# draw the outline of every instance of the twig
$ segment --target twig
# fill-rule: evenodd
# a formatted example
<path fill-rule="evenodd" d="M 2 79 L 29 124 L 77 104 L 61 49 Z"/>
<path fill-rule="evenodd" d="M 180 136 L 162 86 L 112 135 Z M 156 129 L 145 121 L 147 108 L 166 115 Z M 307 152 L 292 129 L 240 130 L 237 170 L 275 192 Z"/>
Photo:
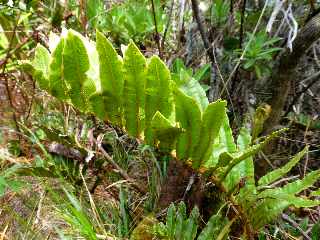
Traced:
<path fill-rule="evenodd" d="M 166 24 L 165 30 L 163 35 L 161 44 L 161 48 L 164 49 L 164 46 L 166 37 L 170 24 L 173 12 L 173 8 L 174 6 L 175 0 L 172 0 L 172 1 L 168 17 L 168 20 Z"/>
<path fill-rule="evenodd" d="M 118 172 L 124 179 L 130 182 L 132 186 L 138 190 L 140 192 L 144 194 L 146 193 L 146 190 L 139 185 L 126 173 L 113 159 L 105 150 L 101 145 L 102 144 L 98 144 L 98 148 L 103 155 L 106 159 Z"/>
<path fill-rule="evenodd" d="M 7 75 L 5 73 L 6 67 L 9 59 L 11 55 L 10 53 L 13 43 L 15 36 L 16 31 L 18 24 L 18 20 L 19 22 L 20 14 L 17 19 L 17 21 L 13 29 L 13 33 L 9 43 L 8 50 L 4 59 L 0 64 L 1 67 L 2 65 L 2 71 L 1 75 L 3 76 L 5 81 L 5 85 L 9 102 L 11 107 L 13 111 L 13 121 L 14 121 L 17 132 L 20 132 L 20 129 L 18 124 L 17 117 L 14 110 L 13 97 L 12 97 L 9 85 L 9 83 Z"/>
<path fill-rule="evenodd" d="M 294 227 L 303 235 L 304 239 L 308 240 L 312 240 L 302 228 L 301 230 L 301 228 L 297 222 L 296 222 L 292 219 L 286 214 L 283 213 L 281 216 L 283 220 L 287 221 L 289 223 Z"/>
<path fill-rule="evenodd" d="M 35 96 L 35 93 L 36 83 L 33 78 L 31 78 L 32 82 L 32 94 L 28 109 L 27 114 L 25 120 L 27 121 L 29 118 L 31 114 L 32 107 Z M 29 76 L 28 74 L 27 76 Z"/>
<path fill-rule="evenodd" d="M 162 58 L 162 54 L 160 42 L 160 35 L 158 31 L 157 21 L 156 17 L 156 13 L 155 9 L 154 0 L 150 0 L 152 5 L 152 10 L 154 23 L 156 35 L 155 38 L 158 48 L 159 53 L 159 57 Z"/>
<path fill-rule="evenodd" d="M 211 76 L 210 85 L 209 100 L 212 101 L 218 98 L 219 84 L 217 81 L 217 77 L 219 74 L 219 76 L 223 82 L 224 82 L 221 74 L 220 74 L 217 62 L 215 56 L 213 45 L 209 43 L 208 37 L 205 30 L 201 20 L 199 7 L 197 6 L 199 5 L 197 0 L 191 0 L 193 14 L 198 26 L 206 52 L 211 62 Z M 215 94 L 214 90 L 215 88 L 216 92 Z"/>
<path fill-rule="evenodd" d="M 244 28 L 245 11 L 246 9 L 246 0 L 241 1 L 243 2 L 241 12 L 240 30 L 239 35 L 239 49 L 242 49 Z M 234 76 L 231 82 L 231 90 L 232 90 L 234 94 L 233 95 L 234 97 L 237 93 L 237 91 L 235 91 L 236 85 L 236 84 L 239 74 L 239 66 L 237 66 Z"/>
<path fill-rule="evenodd" d="M 296 95 L 290 104 L 287 110 L 284 115 L 285 118 L 289 113 L 298 100 L 299 100 L 300 96 L 313 86 L 313 85 L 319 81 L 320 71 L 311 76 L 307 79 L 305 80 L 312 80 L 309 84 L 296 94 Z"/>
<path fill-rule="evenodd" d="M 244 28 L 245 11 L 246 9 L 246 0 L 243 0 L 243 2 L 241 12 L 241 21 L 240 26 L 239 41 L 239 47 L 241 50 L 242 46 L 243 38 Z"/>
<path fill-rule="evenodd" d="M 197 5 L 199 5 L 197 0 L 191 0 L 192 5 L 192 9 L 194 17 L 196 21 L 201 35 L 204 46 L 206 50 L 206 52 L 212 63 L 216 62 L 215 61 L 213 53 L 213 49 L 209 42 L 208 38 L 201 20 L 199 6 Z"/>

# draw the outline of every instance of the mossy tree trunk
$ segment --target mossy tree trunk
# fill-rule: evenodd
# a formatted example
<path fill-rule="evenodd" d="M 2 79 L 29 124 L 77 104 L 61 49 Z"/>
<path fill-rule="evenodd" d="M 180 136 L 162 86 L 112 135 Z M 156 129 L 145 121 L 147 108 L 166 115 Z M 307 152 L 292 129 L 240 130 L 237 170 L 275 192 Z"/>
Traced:
<path fill-rule="evenodd" d="M 292 52 L 289 48 L 279 56 L 278 63 L 276 69 L 273 73 L 271 79 L 272 92 L 272 96 L 269 103 L 271 105 L 272 111 L 269 117 L 264 126 L 264 133 L 270 133 L 278 124 L 281 119 L 283 110 L 289 93 L 290 87 L 295 79 L 295 71 L 299 62 L 299 61 L 313 43 L 320 38 L 320 13 L 319 13 L 309 20 L 303 28 L 299 31 L 297 36 L 293 44 Z"/>

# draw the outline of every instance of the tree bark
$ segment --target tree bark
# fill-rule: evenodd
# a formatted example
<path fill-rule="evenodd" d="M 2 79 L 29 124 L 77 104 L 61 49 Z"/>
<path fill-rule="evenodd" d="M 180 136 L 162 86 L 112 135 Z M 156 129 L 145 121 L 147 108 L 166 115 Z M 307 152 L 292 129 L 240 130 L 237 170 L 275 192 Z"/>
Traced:
<path fill-rule="evenodd" d="M 289 93 L 290 87 L 295 77 L 295 71 L 300 59 L 314 42 L 320 38 L 320 13 L 319 13 L 309 20 L 306 24 L 298 33 L 293 45 L 292 52 L 288 49 L 284 51 L 284 53 L 279 56 L 278 63 L 276 69 L 272 75 L 271 83 L 272 91 L 272 96 L 269 103 L 271 106 L 272 111 L 268 119 L 264 125 L 264 133 L 269 134 L 278 124 L 281 119 L 283 110 Z"/>

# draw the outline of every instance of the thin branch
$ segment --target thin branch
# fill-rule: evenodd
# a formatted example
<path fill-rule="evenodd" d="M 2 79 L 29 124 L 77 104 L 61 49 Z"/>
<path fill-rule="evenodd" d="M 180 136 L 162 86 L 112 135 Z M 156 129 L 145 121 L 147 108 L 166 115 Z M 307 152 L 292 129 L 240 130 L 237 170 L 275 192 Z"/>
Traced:
<path fill-rule="evenodd" d="M 246 4 L 246 0 L 243 0 L 243 2 L 241 12 L 241 21 L 240 26 L 239 41 L 239 47 L 241 50 L 243 41 L 244 29 L 244 22 L 245 16 Z"/>
<path fill-rule="evenodd" d="M 316 83 L 320 80 L 318 77 L 320 76 L 320 71 L 311 76 L 307 79 L 305 80 L 309 80 L 313 79 L 309 84 L 296 94 L 296 95 L 293 99 L 284 115 L 285 118 L 289 113 L 293 107 L 299 99 L 303 93 L 304 93 L 309 89 Z"/>
<path fill-rule="evenodd" d="M 98 148 L 103 155 L 106 159 L 118 172 L 121 176 L 121 177 L 130 182 L 133 187 L 140 192 L 144 194 L 146 193 L 146 190 L 135 182 L 135 180 L 130 177 L 127 173 L 127 172 L 122 169 L 113 159 L 105 150 L 101 145 L 102 144 L 98 144 Z"/>
<path fill-rule="evenodd" d="M 2 71 L 1 75 L 3 76 L 5 81 L 5 85 L 9 102 L 12 110 L 13 110 L 13 121 L 14 121 L 17 132 L 20 132 L 20 129 L 18 123 L 16 114 L 14 110 L 13 97 L 12 97 L 9 85 L 9 81 L 7 76 L 6 73 L 5 74 L 7 64 L 11 56 L 10 52 L 12 47 L 15 36 L 16 31 L 18 24 L 18 20 L 19 22 L 20 14 L 17 18 L 16 24 L 15 25 L 13 29 L 13 33 L 9 43 L 8 49 L 5 57 L 3 61 L 1 61 L 0 66 L 2 66 Z"/>
<path fill-rule="evenodd" d="M 312 240 L 308 235 L 299 225 L 299 224 L 292 219 L 286 214 L 283 213 L 281 216 L 283 220 L 287 221 L 289 223 L 294 227 L 303 235 L 304 239 L 308 240 Z"/>
<path fill-rule="evenodd" d="M 169 14 L 168 16 L 168 20 L 166 24 L 165 30 L 163 35 L 161 44 L 161 48 L 164 49 L 164 46 L 167 33 L 169 29 L 170 24 L 173 12 L 173 11 L 175 0 L 172 0 L 172 2 L 170 8 Z"/>
<path fill-rule="evenodd" d="M 197 0 L 191 0 L 192 5 L 192 9 L 194 17 L 196 21 L 201 35 L 204 46 L 206 50 L 206 52 L 212 63 L 214 63 L 215 62 L 213 53 L 213 49 L 209 42 L 205 29 L 202 23 L 202 21 L 200 15 L 199 5 Z"/>
<path fill-rule="evenodd" d="M 158 28 L 156 16 L 156 12 L 155 7 L 154 0 L 149 0 L 151 1 L 152 9 L 154 23 L 156 35 L 155 38 L 158 48 L 159 53 L 159 57 L 162 58 L 162 54 L 160 40 L 160 35 L 158 31 Z"/>

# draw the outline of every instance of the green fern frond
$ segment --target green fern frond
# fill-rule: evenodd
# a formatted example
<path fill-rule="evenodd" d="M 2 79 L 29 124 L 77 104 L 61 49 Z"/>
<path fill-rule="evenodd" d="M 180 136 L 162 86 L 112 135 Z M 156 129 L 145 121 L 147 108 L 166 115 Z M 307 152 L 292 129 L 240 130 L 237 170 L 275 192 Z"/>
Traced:
<path fill-rule="evenodd" d="M 145 58 L 133 42 L 131 41 L 126 50 L 124 54 L 124 92 L 123 96 L 124 104 L 124 109 L 125 125 L 128 132 L 131 136 L 139 137 L 143 131 L 145 114 L 144 112 L 145 96 L 146 70 L 146 60 Z"/>

